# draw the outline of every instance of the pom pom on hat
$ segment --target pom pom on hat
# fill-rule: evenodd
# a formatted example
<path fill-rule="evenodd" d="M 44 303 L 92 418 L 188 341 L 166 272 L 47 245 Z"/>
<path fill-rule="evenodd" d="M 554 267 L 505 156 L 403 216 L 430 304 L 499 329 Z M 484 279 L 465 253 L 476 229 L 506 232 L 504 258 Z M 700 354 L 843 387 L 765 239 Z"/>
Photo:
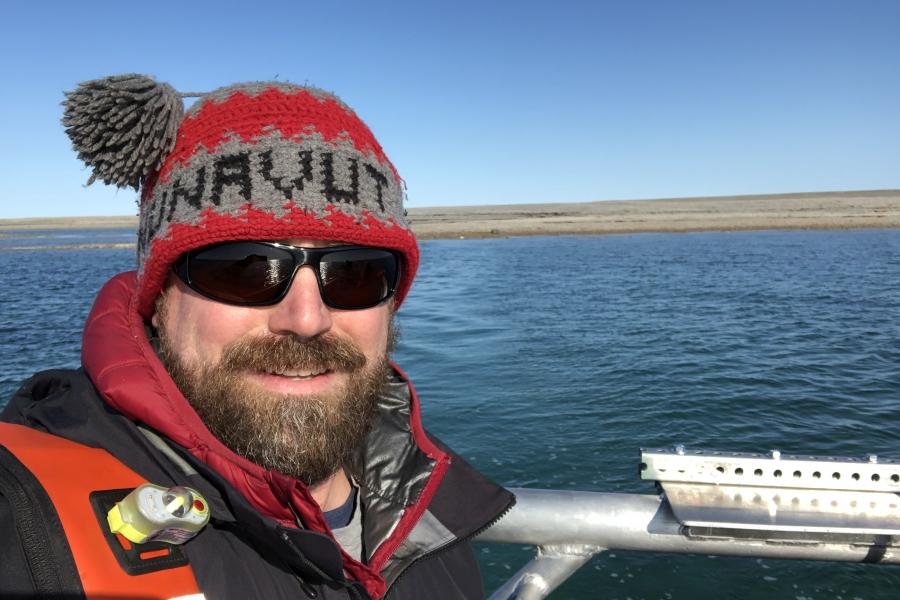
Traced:
<path fill-rule="evenodd" d="M 66 92 L 63 123 L 79 158 L 92 168 L 93 172 L 88 181 L 88 185 L 97 180 L 120 187 L 139 188 L 149 176 L 157 170 L 174 146 L 177 132 L 184 113 L 183 102 L 180 95 L 170 85 L 157 82 L 149 76 L 126 74 L 81 83 L 74 91 Z"/>

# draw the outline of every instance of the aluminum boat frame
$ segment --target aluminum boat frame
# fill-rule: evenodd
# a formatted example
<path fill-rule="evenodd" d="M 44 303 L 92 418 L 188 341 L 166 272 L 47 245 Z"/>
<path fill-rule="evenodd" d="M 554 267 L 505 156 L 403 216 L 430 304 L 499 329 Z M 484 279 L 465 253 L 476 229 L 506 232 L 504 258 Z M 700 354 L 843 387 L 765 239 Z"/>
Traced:
<path fill-rule="evenodd" d="M 863 458 L 848 458 L 783 455 L 778 449 L 765 454 L 688 450 L 680 445 L 667 449 L 641 450 L 641 479 L 656 481 L 659 495 L 650 495 L 513 488 L 518 503 L 510 512 L 478 537 L 478 541 L 536 545 L 537 555 L 490 596 L 490 600 L 532 600 L 544 598 L 595 555 L 608 549 L 785 559 L 899 564 L 900 556 L 900 463 L 870 455 Z"/>

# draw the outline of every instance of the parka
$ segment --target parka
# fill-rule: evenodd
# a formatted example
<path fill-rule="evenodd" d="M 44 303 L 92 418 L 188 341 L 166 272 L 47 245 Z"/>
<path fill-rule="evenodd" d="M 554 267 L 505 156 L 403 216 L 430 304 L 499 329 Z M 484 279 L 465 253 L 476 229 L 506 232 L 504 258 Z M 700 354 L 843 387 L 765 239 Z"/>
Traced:
<path fill-rule="evenodd" d="M 0 415 L 2 421 L 24 425 L 95 448 L 101 448 L 148 481 L 161 486 L 187 485 L 201 492 L 210 506 L 211 523 L 182 547 L 205 598 L 357 598 L 426 599 L 483 597 L 482 585 L 469 540 L 498 520 L 515 503 L 512 494 L 487 479 L 422 427 L 417 392 L 396 364 L 379 402 L 374 425 L 353 457 L 352 471 L 358 480 L 363 530 L 363 562 L 355 561 L 337 545 L 318 506 L 302 482 L 264 469 L 231 452 L 208 431 L 168 375 L 148 340 L 145 326 L 135 307 L 135 273 L 124 273 L 112 279 L 100 292 L 85 327 L 81 369 L 48 371 L 35 375 L 20 388 Z M 0 540 L 12 540 L 17 527 L 0 491 Z M 15 553 L 1 553 L 7 560 L 3 572 L 28 567 L 13 564 Z M 0 577 L 0 597 L 5 591 Z"/>

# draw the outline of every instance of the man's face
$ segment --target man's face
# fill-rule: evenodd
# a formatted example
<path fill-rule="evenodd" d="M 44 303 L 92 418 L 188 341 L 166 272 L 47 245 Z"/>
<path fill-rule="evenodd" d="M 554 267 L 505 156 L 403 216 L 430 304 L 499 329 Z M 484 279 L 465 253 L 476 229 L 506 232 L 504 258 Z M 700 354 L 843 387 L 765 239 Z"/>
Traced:
<path fill-rule="evenodd" d="M 391 330 L 391 300 L 365 310 L 336 310 L 323 304 L 313 268 L 305 266 L 298 271 L 286 296 L 277 305 L 258 307 L 235 306 L 211 300 L 195 292 L 175 276 L 160 301 L 152 322 L 159 331 L 164 362 L 174 379 L 213 434 L 234 451 L 263 466 L 299 478 L 312 485 L 328 477 L 344 463 L 350 451 L 364 435 L 374 410 L 374 399 L 384 383 Z M 308 240 L 289 240 L 290 246 L 319 247 L 331 244 Z"/>

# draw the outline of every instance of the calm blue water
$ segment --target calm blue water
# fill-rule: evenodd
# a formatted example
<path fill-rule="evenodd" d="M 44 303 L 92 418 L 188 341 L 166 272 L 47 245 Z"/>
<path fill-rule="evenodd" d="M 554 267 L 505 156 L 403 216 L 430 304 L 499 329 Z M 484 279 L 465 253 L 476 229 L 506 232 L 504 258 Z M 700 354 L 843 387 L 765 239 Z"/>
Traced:
<path fill-rule="evenodd" d="M 494 479 L 515 486 L 654 493 L 637 475 L 638 447 L 675 444 L 729 450 L 802 452 L 845 455 L 876 454 L 900 458 L 900 230 L 655 234 L 424 242 L 420 275 L 399 315 L 403 336 L 397 358 L 421 392 L 427 426 Z M 611 552 L 595 558 L 555 594 L 553 598 L 712 599 L 731 598 L 870 599 L 899 597 L 900 568 Z M 133 267 L 132 250 L 0 251 L 0 361 L 0 396 L 5 397 L 35 369 L 77 365 L 82 323 L 96 291 L 111 274 Z M 489 589 L 496 587 L 532 555 L 531 548 L 478 545 Z M 95 232 L 75 232 L 77 239 L 96 239 Z"/>

